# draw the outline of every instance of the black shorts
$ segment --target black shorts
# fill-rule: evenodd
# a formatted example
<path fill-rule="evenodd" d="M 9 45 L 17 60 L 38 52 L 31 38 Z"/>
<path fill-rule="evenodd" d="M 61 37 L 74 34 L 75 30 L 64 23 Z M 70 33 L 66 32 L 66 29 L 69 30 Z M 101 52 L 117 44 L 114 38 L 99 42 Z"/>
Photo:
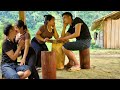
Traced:
<path fill-rule="evenodd" d="M 68 42 L 63 45 L 65 49 L 66 48 L 68 50 L 81 50 L 79 51 L 86 49 L 90 47 L 91 39 L 83 39 L 85 40 L 81 39 L 83 40 L 77 40 L 74 42 Z"/>

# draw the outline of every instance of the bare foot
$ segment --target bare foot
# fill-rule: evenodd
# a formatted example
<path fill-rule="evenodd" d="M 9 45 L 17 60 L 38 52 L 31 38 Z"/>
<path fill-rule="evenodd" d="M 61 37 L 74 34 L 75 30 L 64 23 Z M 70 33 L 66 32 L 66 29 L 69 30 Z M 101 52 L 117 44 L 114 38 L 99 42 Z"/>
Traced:
<path fill-rule="evenodd" d="M 22 71 L 18 71 L 17 73 L 20 77 L 24 75 L 24 72 Z"/>
<path fill-rule="evenodd" d="M 69 71 L 80 71 L 80 65 L 76 65 L 72 66 L 72 67 L 67 70 Z"/>

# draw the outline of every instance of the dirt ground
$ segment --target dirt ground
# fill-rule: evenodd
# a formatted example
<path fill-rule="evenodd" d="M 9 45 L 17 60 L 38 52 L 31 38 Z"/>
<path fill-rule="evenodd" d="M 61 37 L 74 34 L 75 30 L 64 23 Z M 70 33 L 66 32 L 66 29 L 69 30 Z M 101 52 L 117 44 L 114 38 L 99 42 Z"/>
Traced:
<path fill-rule="evenodd" d="M 73 72 L 69 72 L 66 70 L 57 70 L 57 75 L 56 73 L 57 79 L 120 79 L 120 50 L 91 50 L 91 59 L 90 57 L 91 63 L 91 69 L 82 69 L 79 71 Z M 73 52 L 76 54 L 77 59 L 79 59 L 78 53 L 77 52 Z M 67 56 L 66 58 L 66 62 L 65 63 L 69 62 L 68 61 Z M 40 77 L 42 77 L 41 72 L 39 72 Z"/>
<path fill-rule="evenodd" d="M 118 50 L 113 50 L 109 49 L 111 50 L 107 49 L 109 50 L 103 49 L 95 49 L 97 50 L 92 50 L 90 51 L 91 59 L 90 57 L 91 63 L 91 69 L 82 69 L 79 71 L 73 72 L 69 72 L 66 70 L 59 70 L 55 71 L 58 73 L 56 73 L 57 79 L 120 79 L 120 52 L 119 48 Z M 79 60 L 78 52 L 76 52 L 78 51 L 74 52 L 78 60 Z M 40 78 L 42 78 L 42 74 L 41 76 L 42 72 L 40 70 L 39 72 Z M 66 56 L 65 63 L 65 65 L 68 61 L 68 60 Z"/>

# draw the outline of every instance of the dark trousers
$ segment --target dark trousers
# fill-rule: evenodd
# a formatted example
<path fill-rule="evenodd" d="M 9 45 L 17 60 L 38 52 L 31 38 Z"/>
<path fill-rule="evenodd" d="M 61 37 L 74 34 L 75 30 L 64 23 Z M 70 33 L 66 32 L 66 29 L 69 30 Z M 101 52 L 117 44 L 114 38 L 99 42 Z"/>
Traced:
<path fill-rule="evenodd" d="M 44 44 L 40 44 L 34 37 L 31 41 L 31 45 L 34 50 L 36 54 L 36 61 L 37 59 L 36 64 L 37 67 L 41 67 L 41 51 L 48 51 L 48 49 L 45 43 Z"/>
<path fill-rule="evenodd" d="M 36 56 L 34 51 L 30 46 L 26 60 L 26 63 L 29 67 L 30 65 L 31 75 L 27 78 L 32 79 L 39 79 L 39 76 L 37 71 L 35 67 L 36 61 Z M 21 52 L 23 56 L 24 52 L 24 51 L 22 50 Z"/>

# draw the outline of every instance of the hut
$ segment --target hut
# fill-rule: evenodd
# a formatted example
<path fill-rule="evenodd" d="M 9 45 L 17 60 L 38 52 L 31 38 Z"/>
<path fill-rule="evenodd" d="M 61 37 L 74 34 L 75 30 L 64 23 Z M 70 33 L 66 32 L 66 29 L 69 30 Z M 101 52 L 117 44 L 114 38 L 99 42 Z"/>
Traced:
<path fill-rule="evenodd" d="M 94 30 L 98 30 L 98 35 L 96 40 L 96 44 L 100 47 L 107 49 L 115 49 L 120 48 L 120 11 L 113 11 L 113 12 L 99 19 L 95 20 L 92 24 L 91 30 L 93 31 Z"/>

